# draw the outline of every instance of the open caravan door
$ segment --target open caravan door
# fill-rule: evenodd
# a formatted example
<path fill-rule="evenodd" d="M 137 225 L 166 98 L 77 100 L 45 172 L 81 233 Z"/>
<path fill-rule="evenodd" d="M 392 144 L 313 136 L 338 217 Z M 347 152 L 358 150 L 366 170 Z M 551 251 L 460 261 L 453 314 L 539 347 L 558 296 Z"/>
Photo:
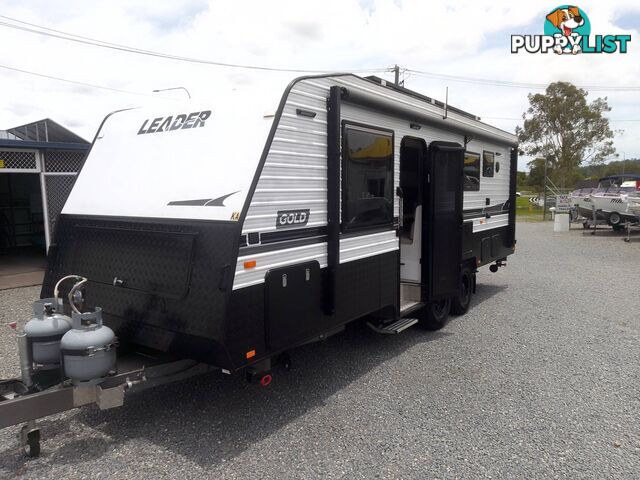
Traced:
<path fill-rule="evenodd" d="M 423 280 L 423 297 L 428 303 L 452 297 L 458 294 L 461 257 L 462 225 L 462 209 L 463 193 L 462 189 L 464 148 L 457 143 L 434 141 L 428 146 L 428 174 L 425 192 L 426 208 L 423 226 L 423 233 L 425 240 L 423 244 L 423 258 L 428 259 L 423 264 L 423 279 L 427 279 L 426 285 Z"/>

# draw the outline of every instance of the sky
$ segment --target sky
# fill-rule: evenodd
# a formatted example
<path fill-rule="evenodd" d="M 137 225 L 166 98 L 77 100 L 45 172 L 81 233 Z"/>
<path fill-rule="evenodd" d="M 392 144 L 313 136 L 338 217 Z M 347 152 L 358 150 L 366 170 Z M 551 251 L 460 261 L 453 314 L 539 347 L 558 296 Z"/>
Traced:
<path fill-rule="evenodd" d="M 605 88 L 589 92 L 589 100 L 605 96 L 613 110 L 608 114 L 616 134 L 615 143 L 620 158 L 640 158 L 640 4 L 637 0 L 579 2 L 578 6 L 589 15 L 593 34 L 630 34 L 632 38 L 627 54 L 588 54 L 570 55 L 511 53 L 511 34 L 542 34 L 545 15 L 559 5 L 552 2 L 475 1 L 367 0 L 280 1 L 132 0 L 4 0 L 0 5 L 0 16 L 99 40 L 177 55 L 220 62 L 304 70 L 356 71 L 392 79 L 391 66 L 446 75 L 543 85 L 559 80 Z M 182 100 L 186 95 L 183 89 L 154 93 L 155 88 L 186 87 L 195 101 L 215 104 L 216 96 L 227 89 L 254 86 L 269 89 L 284 85 L 301 73 L 259 71 L 169 60 L 76 43 L 0 25 L 0 130 L 50 117 L 90 141 L 104 116 L 118 108 Z M 400 76 L 406 87 L 441 100 L 448 86 L 449 104 L 480 116 L 486 122 L 511 132 L 522 123 L 521 116 L 528 106 L 527 95 L 541 89 L 484 85 L 405 72 Z M 1 68 L 4 66 L 129 92 L 118 92 L 44 78 Z M 611 87 L 639 87 L 634 91 L 617 91 Z M 527 157 L 519 160 L 519 169 L 526 169 Z M 0 23 L 16 24 L 6 18 L 0 18 Z"/>

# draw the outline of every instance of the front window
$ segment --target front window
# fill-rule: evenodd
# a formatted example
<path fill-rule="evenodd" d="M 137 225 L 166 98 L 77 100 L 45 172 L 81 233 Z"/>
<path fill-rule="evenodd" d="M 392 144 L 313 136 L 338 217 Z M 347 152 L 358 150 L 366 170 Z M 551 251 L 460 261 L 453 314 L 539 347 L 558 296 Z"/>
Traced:
<path fill-rule="evenodd" d="M 343 165 L 343 198 L 342 221 L 344 229 L 382 225 L 393 223 L 393 133 L 359 126 L 347 125 L 344 132 Z"/>

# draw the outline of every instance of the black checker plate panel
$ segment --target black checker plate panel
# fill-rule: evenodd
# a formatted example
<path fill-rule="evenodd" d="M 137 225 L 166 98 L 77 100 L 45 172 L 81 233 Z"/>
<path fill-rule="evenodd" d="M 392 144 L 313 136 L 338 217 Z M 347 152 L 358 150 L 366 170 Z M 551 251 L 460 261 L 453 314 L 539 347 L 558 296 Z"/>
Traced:
<path fill-rule="evenodd" d="M 81 226 L 76 226 L 73 271 L 82 269 L 87 277 L 93 281 L 111 285 L 115 277 L 124 281 L 126 288 L 173 298 L 183 298 L 187 293 L 192 265 L 192 261 L 197 233 L 185 233 L 142 230 L 98 228 Z M 163 265 L 162 269 L 149 267 L 155 265 Z M 102 248 L 108 244 L 112 248 Z"/>
<path fill-rule="evenodd" d="M 223 342 L 227 303 L 233 279 L 232 271 L 237 258 L 240 224 L 232 222 L 179 221 L 145 222 L 132 220 L 90 219 L 64 215 L 60 218 L 55 243 L 49 254 L 49 264 L 41 294 L 50 298 L 56 281 L 64 275 L 73 274 L 88 276 L 87 297 L 88 304 L 102 306 L 107 325 L 113 326 L 122 341 L 131 341 L 185 356 L 202 358 L 223 356 L 222 351 L 178 351 L 195 342 L 187 342 L 181 335 L 210 340 L 196 344 L 207 349 Z M 102 280 L 110 278 L 113 270 L 111 260 L 131 272 L 133 285 L 157 285 L 154 292 L 117 287 L 102 281 L 91 281 L 92 277 Z M 182 295 L 167 294 L 164 290 L 171 289 L 172 283 L 181 284 L 187 276 L 188 280 Z M 86 231 L 111 232 L 104 235 L 97 235 L 87 238 Z M 149 252 L 140 253 L 143 245 L 149 246 Z M 169 252 L 171 246 L 176 247 L 174 252 Z M 223 270 L 228 265 L 226 276 Z M 191 241 L 194 247 L 187 247 Z"/>

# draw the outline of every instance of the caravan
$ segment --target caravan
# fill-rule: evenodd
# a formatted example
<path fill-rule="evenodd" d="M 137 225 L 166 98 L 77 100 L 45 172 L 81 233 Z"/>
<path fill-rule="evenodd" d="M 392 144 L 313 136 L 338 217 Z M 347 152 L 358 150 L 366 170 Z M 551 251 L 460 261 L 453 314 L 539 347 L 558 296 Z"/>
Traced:
<path fill-rule="evenodd" d="M 294 347 L 340 332 L 347 323 L 366 317 L 371 328 L 382 333 L 398 333 L 419 322 L 428 328 L 442 328 L 450 313 L 461 314 L 469 309 L 478 267 L 489 265 L 495 272 L 514 251 L 517 138 L 463 111 L 375 77 L 363 78 L 348 73 L 297 78 L 286 87 L 276 111 L 264 111 L 256 98 L 237 92 L 216 105 L 152 112 L 141 108 L 114 112 L 103 121 L 57 224 L 41 297 L 52 302 L 38 306 L 39 318 L 49 318 L 62 297 L 70 300 L 61 310 L 74 316 L 74 330 L 85 328 L 92 319 L 119 337 L 99 351 L 118 347 L 119 356 L 143 348 L 147 359 L 155 352 L 173 359 L 189 359 L 233 373 L 243 372 L 267 385 L 272 361 Z M 44 412 L 9 406 L 44 392 L 0 403 L 0 427 L 77 405 L 75 396 Z M 99 401 L 108 385 L 136 383 L 118 366 L 96 393 L 82 398 Z M 30 358 L 23 358 L 23 378 L 28 383 L 38 368 Z M 70 290 L 59 282 L 68 275 L 86 279 Z M 92 355 L 71 351 L 73 358 Z"/>
<path fill-rule="evenodd" d="M 410 315 L 436 329 L 444 324 L 451 308 L 458 314 L 468 309 L 477 267 L 491 263 L 499 265 L 514 251 L 516 136 L 483 123 L 477 117 L 379 79 L 344 74 L 297 78 L 285 90 L 275 116 L 265 115 L 239 94 L 210 109 L 153 114 L 135 109 L 115 113 L 105 120 L 62 213 L 41 296 L 50 297 L 56 280 L 71 273 L 88 277 L 87 300 L 103 309 L 104 317 L 122 340 L 197 359 L 233 371 L 267 359 L 281 351 L 331 332 L 358 318 L 375 313 L 382 329 Z M 183 117 L 179 130 L 168 126 Z"/>

